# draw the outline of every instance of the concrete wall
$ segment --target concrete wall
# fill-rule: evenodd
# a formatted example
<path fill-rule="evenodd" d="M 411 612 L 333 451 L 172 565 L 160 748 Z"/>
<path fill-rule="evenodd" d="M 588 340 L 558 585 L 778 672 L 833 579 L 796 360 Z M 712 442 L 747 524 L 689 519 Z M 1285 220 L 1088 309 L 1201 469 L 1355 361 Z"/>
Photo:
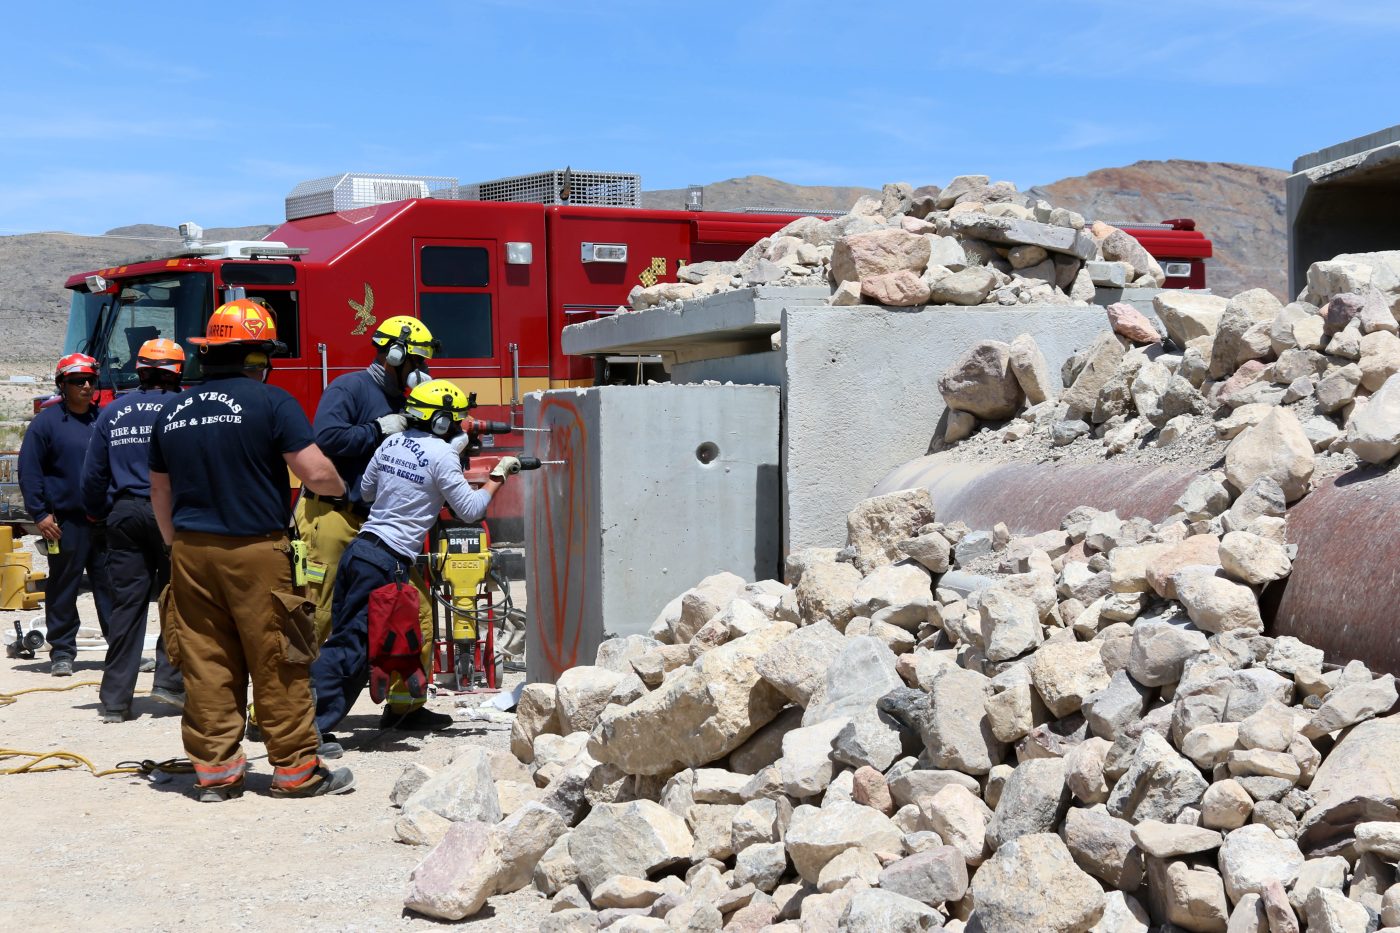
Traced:
<path fill-rule="evenodd" d="M 841 546 L 845 540 L 845 515 L 893 467 L 925 454 L 946 410 L 937 388 L 938 377 L 973 343 L 984 338 L 1008 341 L 1025 332 L 1035 338 L 1056 377 L 1065 358 L 1089 344 L 1108 323 L 1099 307 L 1024 306 L 1012 308 L 935 308 L 904 312 L 874 307 L 840 308 L 792 307 L 785 311 L 782 330 L 785 376 L 783 452 L 784 472 L 784 544 L 789 551 L 811 546 Z"/>
<path fill-rule="evenodd" d="M 567 667 L 591 663 L 604 636 L 645 632 L 667 602 L 709 574 L 728 570 L 751 580 L 777 577 L 781 565 L 779 439 L 780 390 L 775 386 L 667 385 L 549 391 L 526 397 L 526 424 L 550 429 L 548 434 L 529 433 L 527 454 L 569 462 L 520 476 L 524 490 L 529 611 L 527 658 L 529 680 L 553 680 Z M 700 455 L 705 444 L 717 449 L 712 459 Z"/>
<path fill-rule="evenodd" d="M 1311 264 L 1344 253 L 1370 252 L 1400 248 L 1400 227 L 1394 220 L 1400 213 L 1400 125 L 1298 157 L 1286 185 L 1289 238 L 1289 274 L 1291 295 L 1299 293 L 1306 283 L 1306 271 Z"/>

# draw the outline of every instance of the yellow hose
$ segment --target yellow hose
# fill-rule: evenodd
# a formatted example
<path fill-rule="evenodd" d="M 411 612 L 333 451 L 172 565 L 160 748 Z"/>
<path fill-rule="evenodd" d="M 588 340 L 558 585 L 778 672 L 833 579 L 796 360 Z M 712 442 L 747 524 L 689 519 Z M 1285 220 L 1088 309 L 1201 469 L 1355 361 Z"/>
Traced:
<path fill-rule="evenodd" d="M 0 747 L 0 761 L 16 758 L 29 758 L 28 762 L 16 767 L 0 769 L 0 776 L 28 773 L 42 773 L 85 768 L 97 777 L 119 774 L 143 773 L 148 774 L 157 769 L 169 773 L 191 773 L 194 765 L 187 759 L 170 759 L 160 762 L 149 760 L 119 762 L 115 768 L 100 770 L 86 757 L 66 750 L 57 750 L 46 752 L 36 752 Z M 16 703 L 19 696 L 39 692 L 62 692 L 88 686 L 100 686 L 99 682 L 86 681 L 69 684 L 61 687 L 35 687 L 8 693 L 0 692 L 0 708 Z M 40 767 L 43 761 L 55 760 Z"/>

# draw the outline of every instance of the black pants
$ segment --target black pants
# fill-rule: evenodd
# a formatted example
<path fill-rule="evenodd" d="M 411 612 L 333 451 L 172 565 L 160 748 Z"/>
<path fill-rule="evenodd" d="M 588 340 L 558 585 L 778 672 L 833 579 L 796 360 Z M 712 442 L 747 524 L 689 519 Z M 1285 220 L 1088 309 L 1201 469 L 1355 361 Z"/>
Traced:
<path fill-rule="evenodd" d="M 170 566 L 149 500 L 123 497 L 115 502 L 107 520 L 107 567 L 111 599 L 111 607 L 107 635 L 108 647 L 99 698 L 106 709 L 130 708 L 137 680 L 147 626 L 149 602 L 169 581 Z M 157 642 L 155 685 L 177 691 L 183 690 L 183 678 L 165 656 L 163 634 Z"/>
<path fill-rule="evenodd" d="M 80 627 L 77 599 L 83 572 L 87 571 L 94 594 L 99 623 L 105 636 L 111 611 L 106 571 L 107 556 L 103 527 L 90 522 L 83 516 L 54 517 L 58 520 L 61 532 L 60 553 L 47 555 L 49 568 L 45 596 L 45 620 L 51 660 L 74 660 L 77 652 L 77 634 Z"/>

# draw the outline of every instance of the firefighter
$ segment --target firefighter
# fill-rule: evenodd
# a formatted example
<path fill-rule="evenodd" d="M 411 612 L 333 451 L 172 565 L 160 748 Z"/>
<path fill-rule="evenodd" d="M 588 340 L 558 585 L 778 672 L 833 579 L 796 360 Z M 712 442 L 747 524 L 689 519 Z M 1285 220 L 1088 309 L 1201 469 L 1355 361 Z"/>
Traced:
<path fill-rule="evenodd" d="M 106 635 L 110 610 L 106 580 L 106 558 L 101 522 L 84 510 L 81 482 L 84 459 L 98 411 L 92 400 L 98 365 L 96 359 L 81 353 L 71 353 L 59 360 L 54 374 L 60 400 L 38 413 L 25 433 L 19 457 L 20 486 L 25 506 L 47 545 L 49 566 L 45 600 L 45 618 L 50 654 L 50 675 L 71 676 L 77 649 L 77 635 L 80 625 L 76 599 L 85 569 L 92 584 L 101 631 Z"/>
<path fill-rule="evenodd" d="M 311 670 L 317 701 L 317 725 L 323 736 L 322 754 L 334 757 L 342 750 L 329 733 L 349 711 L 371 675 L 368 638 L 370 594 L 389 583 L 406 581 L 425 535 L 436 521 L 445 501 L 462 521 L 478 522 L 507 475 L 519 472 L 519 461 L 513 457 L 502 458 L 482 489 L 472 490 L 461 465 L 460 455 L 449 442 L 461 433 L 468 406 L 467 396 L 449 380 L 435 379 L 411 390 L 405 410 L 408 429 L 383 441 L 365 469 L 360 488 L 363 500 L 372 503 L 370 515 L 340 560 L 334 592 L 332 634 Z M 405 680 L 423 690 L 427 677 L 410 677 Z"/>
<path fill-rule="evenodd" d="M 308 668 L 317 651 L 311 605 L 295 581 L 295 553 L 286 533 L 290 518 L 289 466 L 307 488 L 328 495 L 342 495 L 345 488 L 330 460 L 314 445 L 310 425 L 295 399 L 286 391 L 265 384 L 278 344 L 275 319 L 263 305 L 241 298 L 215 309 L 203 338 L 190 338 L 198 346 L 205 381 L 168 400 L 149 441 L 152 506 L 164 540 L 171 545 L 171 584 L 162 598 L 170 658 L 183 671 L 186 690 L 182 728 L 183 745 L 196 770 L 198 799 L 211 803 L 241 796 L 247 763 L 241 747 L 250 678 L 273 773 L 272 796 L 302 797 L 347 792 L 355 782 L 348 769 L 329 770 L 320 762 Z"/>
<path fill-rule="evenodd" d="M 82 474 L 82 500 L 87 514 L 105 519 L 108 549 L 107 570 L 111 603 L 106 657 L 99 697 L 102 722 L 117 723 L 129 719 L 146 630 L 147 612 L 153 586 L 158 593 L 169 580 L 169 561 L 150 503 L 149 436 L 167 401 L 180 391 L 184 349 L 171 339 L 156 339 L 145 342 L 138 351 L 135 366 L 141 388 L 122 396 L 104 408 L 95 421 Z M 168 662 L 163 635 L 158 637 L 152 698 L 182 709 L 184 691 L 182 674 Z"/>
<path fill-rule="evenodd" d="M 388 318 L 370 335 L 377 354 L 367 369 L 337 377 L 326 389 L 314 417 L 315 442 L 331 459 L 349 491 L 342 498 L 303 494 L 296 511 L 298 533 L 307 544 L 311 597 L 316 602 L 317 637 L 323 644 L 330 635 L 335 578 L 341 556 L 369 515 L 369 508 L 360 492 L 360 479 L 381 441 L 406 429 L 405 394 L 430 379 L 426 365 L 438 346 L 429 329 L 415 317 L 403 315 Z M 451 717 L 431 712 L 396 683 L 390 692 L 382 725 L 410 729 L 436 730 L 452 723 Z M 432 611 L 418 571 L 413 570 L 413 581 L 422 594 L 420 620 L 425 637 L 424 664 L 431 660 Z"/>

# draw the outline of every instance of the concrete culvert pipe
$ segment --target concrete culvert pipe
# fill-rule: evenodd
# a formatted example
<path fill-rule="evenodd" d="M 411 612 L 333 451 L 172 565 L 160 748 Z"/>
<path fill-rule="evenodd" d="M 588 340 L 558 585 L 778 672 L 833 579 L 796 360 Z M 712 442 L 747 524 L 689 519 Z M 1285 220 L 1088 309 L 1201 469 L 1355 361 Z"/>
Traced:
<path fill-rule="evenodd" d="M 1358 658 L 1374 670 L 1400 674 L 1400 638 L 1396 638 L 1397 608 L 1400 604 L 1400 479 L 1393 472 L 1367 467 L 1330 478 L 1288 510 L 1288 540 L 1299 547 L 1289 578 L 1266 589 L 1259 600 L 1269 635 L 1291 635 L 1325 650 L 1327 662 L 1339 664 Z M 873 495 L 922 486 L 929 490 L 940 522 L 962 521 L 975 530 L 988 530 L 1001 521 L 1015 534 L 1030 535 L 1058 527 L 1064 515 L 1077 506 L 1116 510 L 1121 518 L 1140 517 L 1160 523 L 1197 471 L 1179 467 L 1111 463 L 989 464 L 958 462 L 936 453 L 892 469 L 872 490 Z"/>

